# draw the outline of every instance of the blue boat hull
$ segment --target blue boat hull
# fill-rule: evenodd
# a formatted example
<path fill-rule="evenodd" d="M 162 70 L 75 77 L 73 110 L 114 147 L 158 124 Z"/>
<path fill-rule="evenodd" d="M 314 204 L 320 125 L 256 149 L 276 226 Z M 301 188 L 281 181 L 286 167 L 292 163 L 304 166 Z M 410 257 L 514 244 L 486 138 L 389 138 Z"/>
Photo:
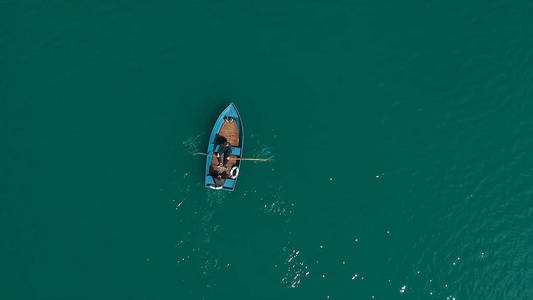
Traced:
<path fill-rule="evenodd" d="M 239 172 L 241 160 L 237 159 L 242 157 L 243 149 L 243 139 L 244 135 L 242 119 L 235 105 L 231 102 L 222 112 L 217 119 L 210 136 L 207 150 L 207 154 L 205 176 L 205 186 L 209 189 L 234 191 Z M 225 167 L 218 167 L 218 158 L 213 155 L 223 141 L 229 141 L 232 145 L 232 153 Z M 215 178 L 217 174 L 226 174 L 223 184 L 220 179 Z"/>

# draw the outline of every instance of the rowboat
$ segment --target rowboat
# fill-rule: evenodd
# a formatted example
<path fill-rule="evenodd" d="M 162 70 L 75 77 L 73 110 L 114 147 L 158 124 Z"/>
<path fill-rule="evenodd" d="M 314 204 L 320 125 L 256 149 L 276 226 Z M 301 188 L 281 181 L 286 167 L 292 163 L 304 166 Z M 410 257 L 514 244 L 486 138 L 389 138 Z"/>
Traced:
<path fill-rule="evenodd" d="M 243 140 L 244 134 L 242 120 L 236 106 L 231 102 L 222 112 L 217 119 L 215 123 L 210 136 L 207 150 L 207 154 L 205 176 L 205 186 L 212 189 L 234 191 L 239 171 L 243 150 Z M 231 154 L 225 166 L 219 166 L 219 159 L 222 163 L 222 154 L 218 159 L 215 155 L 219 148 L 227 140 L 231 145 Z"/>

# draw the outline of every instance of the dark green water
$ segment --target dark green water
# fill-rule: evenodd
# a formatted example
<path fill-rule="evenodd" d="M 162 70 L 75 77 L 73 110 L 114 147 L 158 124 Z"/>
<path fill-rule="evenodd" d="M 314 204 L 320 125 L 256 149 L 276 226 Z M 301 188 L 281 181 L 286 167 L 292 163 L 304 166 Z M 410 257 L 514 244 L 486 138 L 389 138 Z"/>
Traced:
<path fill-rule="evenodd" d="M 533 299 L 533 21 L 533 2 L 520 1 L 419 1 L 395 4 L 371 1 L 161 1 L 150 4 L 145 1 L 0 2 L 0 88 L 2 131 L 2 168 L 0 218 L 0 299 L 406 299 Z M 230 101 L 234 101 L 242 114 L 245 130 L 245 154 L 249 157 L 275 157 L 272 163 L 243 163 L 236 192 L 216 192 L 203 188 L 204 159 L 190 154 L 204 149 L 215 118 Z"/>

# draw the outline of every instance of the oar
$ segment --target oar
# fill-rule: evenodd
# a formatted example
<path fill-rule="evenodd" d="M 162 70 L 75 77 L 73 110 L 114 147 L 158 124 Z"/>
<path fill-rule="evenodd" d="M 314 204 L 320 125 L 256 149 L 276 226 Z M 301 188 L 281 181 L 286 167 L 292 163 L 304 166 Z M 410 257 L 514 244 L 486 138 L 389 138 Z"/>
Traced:
<path fill-rule="evenodd" d="M 269 161 L 272 159 L 258 158 L 235 158 L 235 160 L 248 161 Z"/>
<path fill-rule="evenodd" d="M 269 161 L 272 159 L 264 158 L 239 158 L 235 157 L 234 159 L 236 160 L 247 161 Z M 211 154 L 200 152 L 195 152 L 197 153 L 193 153 L 193 155 L 205 155 L 203 156 L 213 155 Z"/>

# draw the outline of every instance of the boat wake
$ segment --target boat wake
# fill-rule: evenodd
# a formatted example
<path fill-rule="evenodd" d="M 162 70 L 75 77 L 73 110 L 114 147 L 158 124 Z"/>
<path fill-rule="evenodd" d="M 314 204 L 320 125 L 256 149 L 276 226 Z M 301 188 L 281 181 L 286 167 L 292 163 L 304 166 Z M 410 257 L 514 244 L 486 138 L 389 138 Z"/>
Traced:
<path fill-rule="evenodd" d="M 268 159 L 268 160 L 272 160 L 276 157 L 272 154 L 272 148 L 268 146 L 263 146 L 256 151 L 252 151 L 252 154 L 248 155 L 248 156 L 252 157 Z"/>
<path fill-rule="evenodd" d="M 195 153 L 200 151 L 200 147 L 202 139 L 201 140 L 202 135 L 201 134 L 197 134 L 186 139 L 182 142 L 182 144 L 186 149 L 187 151 L 191 153 Z"/>
<path fill-rule="evenodd" d="M 300 254 L 300 250 L 294 249 L 289 249 L 284 246 L 283 250 L 287 256 L 284 266 L 286 269 L 282 278 L 281 281 L 284 285 L 290 288 L 298 288 L 304 279 L 309 277 L 310 273 L 309 267 L 306 263 L 304 258 Z"/>

